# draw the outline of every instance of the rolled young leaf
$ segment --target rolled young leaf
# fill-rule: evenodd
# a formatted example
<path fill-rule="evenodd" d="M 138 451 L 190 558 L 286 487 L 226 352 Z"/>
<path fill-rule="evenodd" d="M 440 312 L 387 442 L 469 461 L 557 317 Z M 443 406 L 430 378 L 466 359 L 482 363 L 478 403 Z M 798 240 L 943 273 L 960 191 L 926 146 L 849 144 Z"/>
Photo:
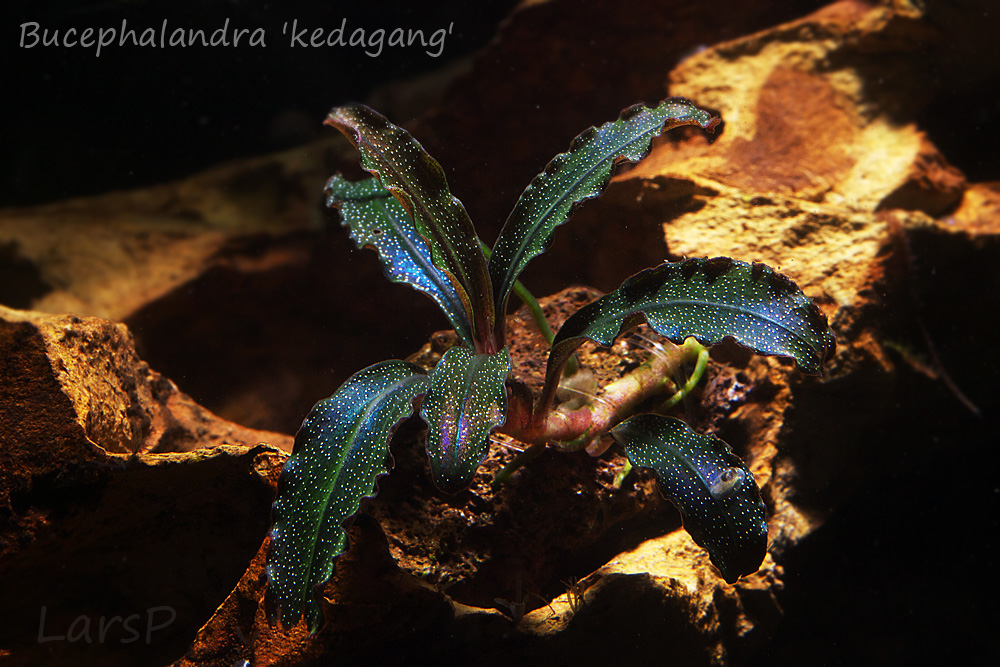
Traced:
<path fill-rule="evenodd" d="M 518 276 L 530 260 L 545 250 L 549 246 L 554 229 L 568 219 L 575 205 L 603 193 L 618 163 L 639 161 L 650 152 L 652 139 L 666 130 L 683 125 L 697 125 L 711 132 L 720 119 L 696 107 L 687 98 L 668 98 L 653 109 L 638 104 L 624 110 L 618 120 L 585 131 L 574 140 L 569 151 L 553 158 L 542 173 L 538 174 L 522 194 L 507 220 L 494 246 L 489 265 L 498 323 L 502 323 L 508 297 Z"/>
<path fill-rule="evenodd" d="M 327 580 L 332 574 L 334 559 L 347 548 L 347 535 L 342 526 L 344 521 L 357 513 L 361 499 L 375 495 L 377 477 L 389 470 L 388 442 L 396 426 L 413 412 L 413 401 L 427 390 L 430 381 L 419 367 L 405 361 L 391 360 L 373 365 L 353 375 L 330 397 L 319 402 L 307 416 L 295 438 L 294 452 L 285 465 L 280 478 L 277 498 L 273 506 L 273 523 L 267 569 L 269 587 L 276 599 L 278 616 L 285 627 L 294 626 L 304 612 L 311 631 L 315 632 L 321 624 L 321 610 L 312 596 L 313 588 Z"/>
<path fill-rule="evenodd" d="M 488 452 L 490 433 L 506 421 L 506 393 L 505 382 L 511 368 L 508 350 L 504 349 L 492 355 L 477 354 L 463 347 L 453 347 L 446 352 L 430 375 L 430 387 L 422 405 L 421 416 L 428 425 L 427 446 L 434 481 L 441 490 L 452 493 L 466 488 Z"/>
<path fill-rule="evenodd" d="M 678 344 L 691 335 L 703 344 L 710 345 L 728 337 L 760 354 L 793 358 L 804 373 L 819 373 L 822 364 L 834 354 L 835 340 L 821 311 L 793 282 L 765 265 L 722 257 L 710 259 L 697 258 L 675 263 L 668 262 L 640 272 L 629 278 L 616 290 L 578 310 L 566 321 L 557 334 L 548 361 L 546 383 L 540 405 L 548 409 L 563 363 L 587 338 L 609 347 L 622 331 L 640 321 L 643 315 L 652 329 Z"/>
<path fill-rule="evenodd" d="M 328 198 L 328 206 L 340 209 L 342 224 L 350 228 L 352 238 L 359 248 L 370 247 L 379 252 L 386 275 L 391 281 L 406 283 L 424 292 L 437 302 L 464 344 L 473 348 L 472 326 L 461 297 L 446 274 L 434 265 L 429 248 L 418 232 L 412 218 L 390 192 L 375 177 L 356 182 L 349 182 L 338 174 L 331 178 L 325 188 Z"/>
<path fill-rule="evenodd" d="M 451 194 L 443 169 L 408 132 L 388 121 L 384 116 L 361 104 L 349 104 L 332 109 L 325 122 L 341 131 L 360 150 L 362 167 L 379 178 L 383 186 L 395 196 L 411 216 L 419 233 L 428 244 L 434 264 L 448 276 L 467 309 L 479 347 L 484 348 L 492 332 L 494 317 L 492 291 L 486 261 L 473 225 L 462 203 Z"/>
<path fill-rule="evenodd" d="M 765 556 L 767 541 L 767 527 L 764 504 L 752 473 L 721 438 L 696 433 L 679 419 L 644 413 L 626 420 L 611 430 L 611 435 L 625 450 L 627 457 L 635 467 L 653 468 L 665 496 L 676 506 L 682 517 L 684 527 L 698 545 L 707 550 L 711 560 L 727 582 L 733 583 L 741 576 L 756 572 Z"/>

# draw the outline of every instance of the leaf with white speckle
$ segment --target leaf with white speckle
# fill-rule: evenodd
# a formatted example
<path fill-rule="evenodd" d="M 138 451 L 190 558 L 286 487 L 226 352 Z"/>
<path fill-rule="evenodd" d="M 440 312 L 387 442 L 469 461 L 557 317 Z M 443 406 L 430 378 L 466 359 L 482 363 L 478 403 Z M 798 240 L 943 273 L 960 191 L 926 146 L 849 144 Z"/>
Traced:
<path fill-rule="evenodd" d="M 625 330 L 645 319 L 656 332 L 677 343 L 692 335 L 707 346 L 728 337 L 760 354 L 793 358 L 803 372 L 819 374 L 822 364 L 834 354 L 835 339 L 822 312 L 792 281 L 765 265 L 720 257 L 711 259 L 695 258 L 674 263 L 668 262 L 640 272 L 629 278 L 616 290 L 580 309 L 567 320 L 556 335 L 548 361 L 545 397 L 554 389 L 566 360 L 587 338 L 607 347 Z"/>
<path fill-rule="evenodd" d="M 437 302 L 464 344 L 473 348 L 472 326 L 461 297 L 445 273 L 435 266 L 429 249 L 406 210 L 375 177 L 356 182 L 349 182 L 338 174 L 331 178 L 326 186 L 328 206 L 340 209 L 342 224 L 350 228 L 352 238 L 359 247 L 371 247 L 379 253 L 386 274 L 391 281 L 406 283 L 424 292 Z"/>
<path fill-rule="evenodd" d="M 438 487 L 447 492 L 456 492 L 468 486 L 473 476 L 488 452 L 490 432 L 505 422 L 506 400 L 505 381 L 511 369 L 509 353 L 504 349 L 494 354 L 477 354 L 465 348 L 453 346 L 441 359 L 431 373 L 430 387 L 422 405 L 421 416 L 428 425 L 427 448 L 434 480 Z"/>
<path fill-rule="evenodd" d="M 311 631 L 316 632 L 322 620 L 320 607 L 312 595 L 313 588 L 331 577 L 334 559 L 347 548 L 347 535 L 343 527 L 344 521 L 356 513 L 363 498 L 376 495 L 376 477 L 386 473 L 391 465 L 388 442 L 396 426 L 413 412 L 413 401 L 427 390 L 429 379 L 419 367 L 405 361 L 389 360 L 369 367 L 353 375 L 330 397 L 319 402 L 307 416 L 295 438 L 294 452 L 285 465 L 280 478 L 277 498 L 273 506 L 273 523 L 267 569 L 269 587 L 276 599 L 281 622 L 287 627 L 295 625 L 304 612 Z"/>
<path fill-rule="evenodd" d="M 486 341 L 492 333 L 494 315 L 491 282 L 478 236 L 463 204 L 450 192 L 445 174 L 441 167 L 406 130 L 391 123 L 382 115 L 362 104 L 348 104 L 332 109 L 325 122 L 341 131 L 360 150 L 362 167 L 377 177 L 385 188 L 393 194 L 411 217 L 419 233 L 427 243 L 434 263 L 450 280 L 466 308 L 477 340 Z"/>
<path fill-rule="evenodd" d="M 753 474 L 722 440 L 712 435 L 698 434 L 679 419 L 644 413 L 626 420 L 611 430 L 611 435 L 622 446 L 633 466 L 654 469 L 664 495 L 678 508 L 685 528 L 697 544 L 708 551 L 711 560 L 727 582 L 733 583 L 741 576 L 757 571 L 766 553 L 767 529 L 764 505 Z"/>
<path fill-rule="evenodd" d="M 494 246 L 489 262 L 497 318 L 503 318 L 508 296 L 518 276 L 530 260 L 547 249 L 555 228 L 566 221 L 577 204 L 600 195 L 607 186 L 617 166 L 624 162 L 637 162 L 649 154 L 652 139 L 663 132 L 682 125 L 695 125 L 711 132 L 719 122 L 719 118 L 695 106 L 687 99 L 673 96 L 651 109 L 638 104 L 625 109 L 617 120 L 584 131 L 572 143 L 568 152 L 557 155 L 523 192 L 507 220 Z"/>

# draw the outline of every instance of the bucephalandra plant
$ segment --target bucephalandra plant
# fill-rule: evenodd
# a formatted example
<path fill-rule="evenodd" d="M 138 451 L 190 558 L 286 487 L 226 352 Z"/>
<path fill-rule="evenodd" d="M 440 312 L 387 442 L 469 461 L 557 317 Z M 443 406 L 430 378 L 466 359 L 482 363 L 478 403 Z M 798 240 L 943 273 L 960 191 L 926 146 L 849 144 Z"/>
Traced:
<path fill-rule="evenodd" d="M 352 183 L 336 174 L 326 185 L 329 205 L 336 207 L 358 246 L 377 250 L 390 280 L 410 284 L 437 301 L 460 340 L 429 372 L 407 361 L 388 360 L 361 370 L 309 413 L 295 438 L 294 451 L 283 470 L 274 507 L 267 575 L 276 615 L 285 626 L 295 625 L 304 614 L 311 632 L 321 627 L 322 615 L 314 590 L 331 576 L 334 560 L 348 546 L 344 523 L 358 511 L 361 499 L 375 495 L 377 477 L 389 471 L 389 439 L 397 426 L 416 410 L 427 425 L 426 447 L 435 484 L 448 493 L 467 487 L 487 454 L 492 432 L 499 430 L 529 445 L 528 452 L 547 446 L 572 451 L 591 445 L 607 433 L 622 447 L 631 465 L 654 469 L 664 493 L 680 511 L 684 526 L 729 583 L 758 569 L 766 550 L 765 508 L 752 473 L 720 438 L 696 433 L 680 420 L 653 414 L 633 415 L 639 403 L 658 394 L 679 398 L 694 382 L 678 389 L 669 378 L 686 362 L 704 369 L 708 346 L 728 337 L 758 353 L 793 358 L 802 371 L 817 374 L 836 346 L 823 314 L 791 281 L 764 265 L 720 258 L 666 262 L 630 277 L 616 290 L 573 313 L 553 338 L 542 395 L 535 401 L 525 386 L 512 378 L 504 316 L 512 290 L 533 305 L 516 280 L 528 262 L 547 248 L 556 227 L 568 220 L 575 205 L 601 194 L 619 164 L 645 158 L 656 135 L 679 125 L 695 125 L 712 132 L 720 120 L 683 98 L 669 98 L 653 109 L 638 104 L 625 110 L 617 120 L 583 132 L 532 181 L 517 202 L 491 251 L 482 244 L 463 205 L 450 193 L 443 170 L 409 134 L 363 104 L 335 107 L 325 121 L 345 134 L 360 151 L 362 167 L 375 177 Z M 657 355 L 579 407 L 555 406 L 556 389 L 575 350 L 588 339 L 605 346 L 644 321 L 659 334 L 680 345 Z"/>

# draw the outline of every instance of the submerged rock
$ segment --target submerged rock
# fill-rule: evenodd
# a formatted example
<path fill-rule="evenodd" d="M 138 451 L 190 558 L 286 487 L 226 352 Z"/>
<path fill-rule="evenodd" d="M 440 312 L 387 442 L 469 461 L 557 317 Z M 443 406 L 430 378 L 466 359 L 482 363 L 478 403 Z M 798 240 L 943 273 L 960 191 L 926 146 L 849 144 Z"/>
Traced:
<path fill-rule="evenodd" d="M 995 415 L 1000 242 L 1000 186 L 968 181 L 921 124 L 927 40 L 960 40 L 936 4 L 837 2 L 807 17 L 741 37 L 732 25 L 713 33 L 708 7 L 674 17 L 653 2 L 587 3 L 582 11 L 556 0 L 523 5 L 436 111 L 416 122 L 413 130 L 447 169 L 456 169 L 455 191 L 488 226 L 502 220 L 520 187 L 578 132 L 641 97 L 681 94 L 721 113 L 726 126 L 712 143 L 696 132 L 664 137 L 647 160 L 617 176 L 604 196 L 583 206 L 525 280 L 552 293 L 574 279 L 608 290 L 630 273 L 665 258 L 723 255 L 773 265 L 817 301 L 838 337 L 838 351 L 821 378 L 804 377 L 784 362 L 756 357 L 725 343 L 714 347 L 706 384 L 676 414 L 728 441 L 754 472 L 769 510 L 770 550 L 759 572 L 727 585 L 657 491 L 649 473 L 634 474 L 620 490 L 611 483 L 625 460 L 612 450 L 599 457 L 546 452 L 497 491 L 489 481 L 520 445 L 500 436 L 469 491 L 447 497 L 431 485 L 416 419 L 402 427 L 392 447 L 397 466 L 351 528 L 352 545 L 321 592 L 328 625 L 314 637 L 268 623 L 264 572 L 268 510 L 290 436 L 252 430 L 216 417 L 139 359 L 126 326 L 102 319 L 0 309 L 0 499 L 5 617 L 24 621 L 6 627 L 0 656 L 15 662 L 190 665 L 361 663 L 388 656 L 401 664 L 613 664 L 669 658 L 687 665 L 749 662 L 788 621 L 783 587 L 800 585 L 801 554 L 863 489 L 904 490 L 919 457 L 982 460 L 980 414 Z M 278 424 L 283 431 L 350 372 L 385 356 L 402 356 L 418 346 L 400 339 L 379 348 L 377 304 L 397 303 L 393 287 L 326 304 L 336 314 L 318 324 L 299 312 L 298 289 L 313 309 L 324 291 L 344 294 L 357 283 L 384 285 L 374 259 L 346 252 L 341 229 L 312 221 L 324 173 L 315 158 L 303 167 L 287 155 L 232 167 L 158 189 L 1 213 L 0 251 L 25 286 L 12 301 L 22 307 L 99 315 L 137 327 L 144 354 L 170 362 L 180 386 L 212 387 L 210 403 L 247 425 Z M 35 639 L 42 605 L 53 633 L 65 633 L 76 619 L 170 606 L 178 617 L 149 654 Z M 536 392 L 544 373 L 546 346 L 523 310 L 509 316 L 515 375 Z M 635 340 L 580 353 L 601 386 L 650 355 L 651 341 Z M 568 55 L 594 47 L 566 36 L 595 12 L 610 26 L 605 49 L 633 54 L 594 73 Z M 617 65 L 634 76 L 614 79 L 610 114 L 589 104 L 561 113 Z M 598 292 L 571 287 L 541 301 L 553 326 Z M 394 314 L 421 337 L 438 322 L 423 305 Z M 71 218 L 101 232 L 84 245 L 63 244 L 61 225 Z M 411 359 L 430 367 L 455 339 L 441 331 Z M 514 113 L 522 86 L 552 103 L 531 116 Z M 556 55 L 546 71 L 526 66 L 512 79 L 510 63 L 535 63 L 540 49 Z M 960 497 L 968 489 L 951 474 L 936 490 Z M 522 178 L 512 185 L 496 174 L 508 157 Z M 240 377 L 240 369 L 264 355 L 277 358 Z M 928 490 L 911 491 L 918 516 Z M 699 27 L 681 40 L 672 24 Z M 322 273 L 327 262 L 352 279 Z M 479 169 L 491 145 L 498 158 Z M 230 190 L 243 177 L 256 186 Z"/>
<path fill-rule="evenodd" d="M 138 359 L 127 327 L 106 320 L 16 311 L 0 306 L 0 584 L 5 592 L 0 608 L 7 621 L 0 632 L 0 641 L 9 664 L 162 664 L 180 653 L 201 621 L 226 596 L 267 530 L 269 506 L 280 467 L 292 445 L 290 436 L 252 430 L 220 419 L 184 395 L 171 382 Z"/>

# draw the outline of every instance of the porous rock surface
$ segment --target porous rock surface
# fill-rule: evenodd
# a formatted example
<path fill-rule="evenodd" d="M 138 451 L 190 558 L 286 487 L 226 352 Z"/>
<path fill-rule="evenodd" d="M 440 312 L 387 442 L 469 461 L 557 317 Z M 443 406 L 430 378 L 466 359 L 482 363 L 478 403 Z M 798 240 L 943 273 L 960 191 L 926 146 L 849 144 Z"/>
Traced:
<path fill-rule="evenodd" d="M 187 397 L 168 379 L 154 371 L 138 357 L 126 326 L 98 318 L 19 311 L 0 306 L 0 584 L 4 588 L 0 653 L 11 664 L 146 664 L 166 661 L 183 649 L 204 615 L 211 612 L 235 582 L 267 529 L 267 514 L 279 468 L 291 446 L 290 436 L 253 430 L 220 419 Z M 171 630 L 136 649 L 120 622 L 128 615 L 140 614 L 131 626 L 142 633 L 146 630 L 144 613 L 153 608 L 153 626 L 167 621 L 167 607 L 174 615 Z M 117 615 L 120 621 L 103 632 L 99 625 Z"/>
<path fill-rule="evenodd" d="M 979 273 L 997 254 L 994 185 L 969 185 L 909 116 L 920 103 L 920 51 L 933 31 L 915 6 L 842 2 L 791 23 L 705 49 L 685 59 L 666 77 L 670 93 L 687 96 L 720 112 L 727 126 L 712 143 L 695 132 L 665 137 L 647 160 L 615 179 L 605 196 L 576 213 L 573 232 L 557 238 L 552 260 L 562 268 L 570 245 L 596 248 L 622 242 L 618 223 L 637 230 L 636 255 L 656 254 L 644 240 L 652 229 L 662 230 L 667 256 L 723 255 L 771 264 L 793 279 L 821 306 L 839 338 L 839 352 L 821 379 L 804 377 L 779 360 L 753 358 L 725 345 L 719 347 L 699 407 L 687 415 L 700 429 L 719 432 L 748 460 L 771 512 L 769 554 L 760 571 L 730 586 L 724 583 L 683 530 L 640 542 L 588 574 L 566 570 L 565 591 L 541 606 L 522 591 L 523 600 L 500 599 L 494 607 L 511 617 L 511 601 L 528 610 L 506 634 L 496 612 L 466 607 L 469 586 L 455 585 L 451 609 L 443 608 L 387 560 L 378 578 L 401 592 L 389 600 L 339 594 L 336 586 L 326 587 L 332 623 L 318 638 L 274 633 L 261 616 L 241 629 L 258 633 L 263 657 L 284 651 L 303 660 L 338 654 L 348 661 L 364 659 L 367 644 L 350 638 L 352 609 L 380 610 L 367 627 L 381 627 L 376 643 L 417 660 L 423 636 L 439 658 L 492 665 L 515 661 L 595 664 L 666 655 L 685 664 L 739 664 L 759 651 L 780 622 L 784 556 L 824 522 L 867 476 L 874 474 L 907 443 L 875 436 L 886 428 L 885 409 L 899 400 L 901 386 L 922 375 L 933 379 L 934 399 L 964 408 L 942 380 L 945 368 L 917 360 L 932 355 L 920 333 L 925 315 L 941 305 L 914 296 L 928 280 L 918 259 L 947 244 L 967 248 Z M 440 585 L 447 555 L 432 564 L 401 547 L 398 533 L 390 528 L 387 545 L 402 568 Z M 510 589 L 514 571 L 527 579 L 539 569 L 507 563 L 493 550 L 487 566 L 499 589 Z M 587 267 L 589 281 L 608 288 L 621 277 L 622 265 L 602 267 L 600 254 Z M 442 506 L 462 516 L 470 532 L 478 525 L 473 503 L 450 501 Z M 937 271 L 968 269 L 954 251 L 934 254 Z M 516 372 L 531 385 L 542 370 L 519 362 L 515 349 Z M 985 336 L 989 325 L 967 314 L 962 328 Z M 394 529 L 390 509 L 376 503 L 373 513 Z M 458 109 L 485 92 L 456 93 Z M 551 591 L 551 580 L 532 579 L 535 590 Z M 434 544 L 433 534 L 422 534 L 416 544 Z M 225 636 L 216 617 L 210 636 Z M 507 31 L 526 30 L 514 17 Z M 448 639 L 432 639 L 442 623 Z M 359 564 L 345 557 L 343 571 Z M 873 85 L 889 76 L 890 88 Z M 387 622 L 397 612 L 406 622 Z M 523 524 L 508 539 L 518 541 Z M 365 544 L 382 544 L 377 534 Z"/>
<path fill-rule="evenodd" d="M 702 50 L 661 39 L 630 78 L 615 79 L 614 110 L 641 97 L 677 93 L 719 112 L 726 125 L 713 141 L 687 129 L 659 140 L 649 159 L 617 176 L 603 197 L 582 207 L 547 256 L 534 262 L 525 279 L 544 288 L 574 279 L 608 290 L 629 273 L 665 257 L 722 255 L 770 264 L 797 282 L 825 313 L 838 338 L 838 353 L 819 378 L 804 377 L 783 361 L 754 357 L 725 343 L 713 349 L 708 378 L 695 400 L 676 412 L 699 430 L 718 433 L 746 460 L 761 487 L 769 513 L 769 552 L 759 572 L 726 585 L 657 494 L 648 474 L 634 475 L 621 490 L 609 484 L 623 460 L 612 451 L 599 458 L 547 452 L 497 493 L 488 477 L 513 454 L 499 441 L 469 492 L 451 497 L 433 490 L 419 446 L 419 424 L 407 424 L 393 446 L 397 472 L 380 481 L 381 494 L 351 527 L 352 545 L 323 591 L 328 625 L 315 637 L 269 624 L 265 601 L 266 509 L 282 456 L 276 449 L 251 447 L 261 441 L 288 450 L 288 437 L 242 430 L 205 413 L 137 359 L 124 328 L 111 322 L 0 311 L 6 358 L 44 370 L 3 397 L 4 423 L 24 424 L 4 452 L 8 531 L 18 545 L 4 552 L 0 573 L 40 576 L 25 563 L 43 538 L 50 552 L 66 546 L 50 528 L 81 514 L 66 500 L 53 515 L 30 491 L 112 459 L 127 461 L 85 484 L 141 483 L 141 471 L 169 469 L 194 477 L 223 460 L 212 502 L 233 502 L 226 484 L 252 484 L 256 523 L 240 536 L 246 571 L 196 634 L 191 626 L 180 665 L 360 663 L 388 655 L 401 664 L 614 664 L 667 657 L 679 664 L 738 664 L 754 659 L 783 621 L 781 597 L 794 552 L 871 478 L 887 476 L 901 455 L 937 451 L 924 433 L 940 434 L 998 408 L 989 384 L 1000 364 L 994 338 L 1000 286 L 993 267 L 1000 258 L 1000 185 L 968 182 L 916 120 L 928 94 L 922 76 L 927 44 L 956 38 L 937 4 L 843 2 L 747 36 L 711 34 L 697 10 L 674 20 L 707 40 Z M 493 127 L 481 146 L 500 141 L 526 179 L 600 114 L 558 129 L 505 111 L 508 64 L 531 61 L 545 48 L 566 59 L 523 83 L 529 91 L 562 79 L 563 92 L 589 85 L 572 56 L 575 39 L 526 40 L 540 25 L 566 36 L 583 20 L 563 1 L 523 5 L 473 67 L 470 81 L 456 83 L 441 109 L 413 126 L 417 135 L 444 164 L 457 167 L 454 190 L 487 225 L 500 221 L 510 204 L 494 201 L 510 187 L 485 170 L 462 167 L 476 156 L 461 135 L 470 120 Z M 544 349 L 522 311 L 510 317 L 516 375 L 535 388 L 544 369 Z M 603 382 L 620 375 L 648 354 L 641 343 L 582 353 Z M 587 9 L 655 31 L 652 4 L 587 2 Z M 570 289 L 542 302 L 555 325 L 592 293 Z M 259 241 L 255 256 L 285 256 L 290 268 L 312 260 L 287 254 L 289 238 L 274 234 Z M 413 358 L 428 365 L 448 347 L 450 335 L 441 332 Z M 191 306 L 169 305 L 169 289 L 142 301 L 149 310 L 170 314 Z M 6 655 L 30 665 L 42 649 L 22 639 Z M 978 374 L 959 364 L 970 345 L 980 351 Z M 153 455 L 161 442 L 183 442 L 183 454 Z M 60 358 L 82 360 L 89 372 L 59 369 Z M 143 486 L 152 502 L 176 482 Z M 181 422 L 180 435 L 164 439 L 170 418 Z M 66 288 L 72 298 L 90 298 L 90 287 Z M 199 432 L 177 414 L 205 419 Z M 551 151 L 545 143 L 566 130 L 570 133 Z M 547 118 L 564 118 L 550 106 L 538 112 Z M 956 274 L 968 292 L 955 300 Z M 125 311 L 103 314 L 139 323 Z M 99 498 L 91 513 L 107 511 Z M 646 8 L 650 21 L 633 21 Z M 209 243 L 192 233 L 189 243 Z"/>
<path fill-rule="evenodd" d="M 325 181 L 346 151 L 346 141 L 333 138 L 302 149 L 224 165 L 185 180 L 144 189 L 0 211 L 0 304 L 56 314 L 79 313 L 128 324 L 145 359 L 168 374 L 201 403 L 226 418 L 254 428 L 292 432 L 301 420 L 302 407 L 329 393 L 354 370 L 354 363 L 374 364 L 391 331 L 371 324 L 380 320 L 374 305 L 392 298 L 394 288 L 384 280 L 377 262 L 350 262 L 354 246 L 337 224 L 326 219 L 320 194 Z M 395 312 L 408 320 L 444 325 L 431 303 L 411 299 L 398 302 Z M 398 355 L 419 345 L 423 334 L 411 333 L 400 342 Z"/>

